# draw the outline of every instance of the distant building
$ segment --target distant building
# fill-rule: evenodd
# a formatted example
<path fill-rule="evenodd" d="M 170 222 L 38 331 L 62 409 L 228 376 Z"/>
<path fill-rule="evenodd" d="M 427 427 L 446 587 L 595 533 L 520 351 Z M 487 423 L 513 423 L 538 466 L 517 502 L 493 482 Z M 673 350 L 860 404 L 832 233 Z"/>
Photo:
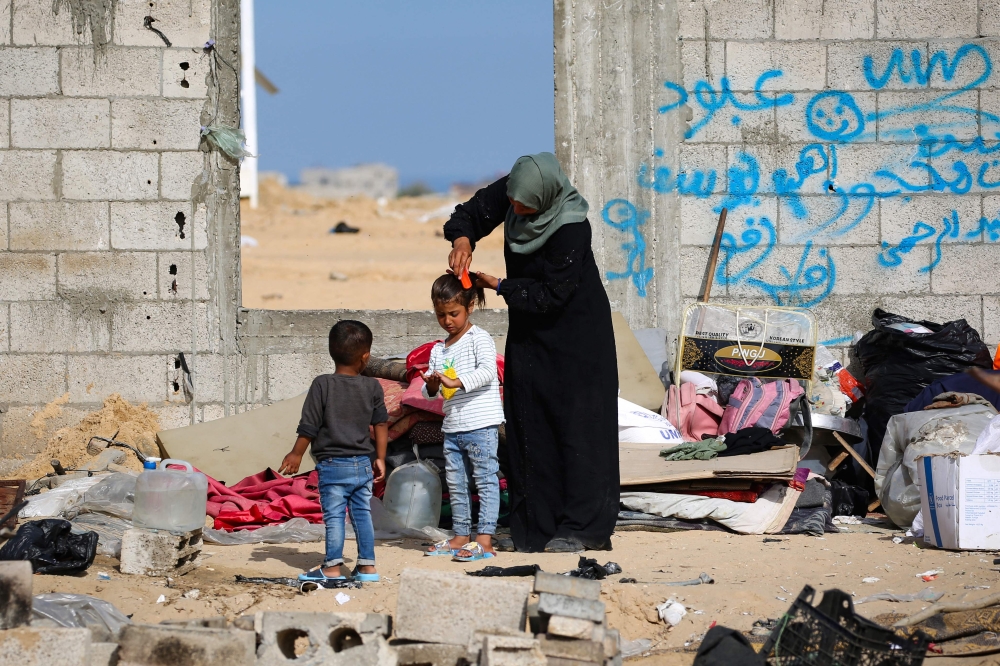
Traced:
<path fill-rule="evenodd" d="M 346 198 L 352 196 L 363 195 L 376 199 L 383 197 L 394 198 L 398 189 L 398 173 L 396 169 L 387 165 L 377 163 L 360 165 L 339 169 L 317 168 L 307 168 L 300 171 L 300 182 L 298 189 L 317 197 L 328 198 Z"/>

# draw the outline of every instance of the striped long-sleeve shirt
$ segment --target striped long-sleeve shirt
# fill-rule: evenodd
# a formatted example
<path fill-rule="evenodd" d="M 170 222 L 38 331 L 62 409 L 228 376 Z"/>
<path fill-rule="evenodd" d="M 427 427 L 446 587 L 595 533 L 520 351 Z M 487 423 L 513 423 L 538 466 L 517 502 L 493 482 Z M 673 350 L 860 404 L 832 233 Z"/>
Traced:
<path fill-rule="evenodd" d="M 453 367 L 464 388 L 458 389 L 450 399 L 444 400 L 443 410 L 445 415 L 442 427 L 442 432 L 466 432 L 503 423 L 504 419 L 496 361 L 496 347 L 489 334 L 474 324 L 461 338 L 447 347 L 441 342 L 434 346 L 430 355 L 428 373 L 444 372 L 446 368 Z"/>

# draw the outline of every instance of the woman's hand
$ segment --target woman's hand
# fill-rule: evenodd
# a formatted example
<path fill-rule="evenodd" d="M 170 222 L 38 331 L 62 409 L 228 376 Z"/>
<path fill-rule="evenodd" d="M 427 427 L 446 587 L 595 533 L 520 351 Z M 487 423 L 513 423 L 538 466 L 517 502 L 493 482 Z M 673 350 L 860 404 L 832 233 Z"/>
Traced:
<path fill-rule="evenodd" d="M 475 278 L 474 286 L 496 290 L 499 284 L 499 279 L 484 273 L 471 273 Z"/>
<path fill-rule="evenodd" d="M 468 238 L 464 237 L 459 237 L 453 241 L 453 248 L 449 256 L 449 265 L 454 274 L 461 276 L 463 272 L 468 270 L 472 260 L 472 247 Z"/>

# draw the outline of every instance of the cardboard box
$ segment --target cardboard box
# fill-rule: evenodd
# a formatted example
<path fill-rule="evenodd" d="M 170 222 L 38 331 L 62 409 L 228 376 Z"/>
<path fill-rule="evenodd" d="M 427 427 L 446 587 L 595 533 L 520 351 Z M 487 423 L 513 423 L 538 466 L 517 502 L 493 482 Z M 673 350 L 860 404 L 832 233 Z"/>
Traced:
<path fill-rule="evenodd" d="M 924 539 L 926 543 L 945 549 L 984 550 L 1000 550 L 1000 454 L 966 455 L 949 454 L 923 457 L 918 462 L 921 490 L 921 510 L 924 523 Z"/>

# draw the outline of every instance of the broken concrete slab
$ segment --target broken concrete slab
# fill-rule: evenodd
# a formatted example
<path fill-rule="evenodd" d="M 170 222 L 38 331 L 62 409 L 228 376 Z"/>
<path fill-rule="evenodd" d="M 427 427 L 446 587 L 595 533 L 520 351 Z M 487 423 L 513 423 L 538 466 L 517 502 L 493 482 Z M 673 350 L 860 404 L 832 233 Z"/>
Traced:
<path fill-rule="evenodd" d="M 596 601 L 600 599 L 601 589 L 600 581 L 571 576 L 561 575 L 539 571 L 535 574 L 534 585 L 534 593 L 551 593 Z"/>
<path fill-rule="evenodd" d="M 188 666 L 242 666 L 255 663 L 256 638 L 254 633 L 235 629 L 216 629 L 140 624 L 133 624 L 123 627 L 119 641 L 119 666 L 162 666 L 168 664 L 184 664 Z"/>
<path fill-rule="evenodd" d="M 118 662 L 118 651 L 119 647 L 117 643 L 105 642 L 92 642 L 90 650 L 90 662 L 88 666 L 117 666 Z"/>
<path fill-rule="evenodd" d="M 540 642 L 529 635 L 522 636 L 488 635 L 483 638 L 483 645 L 479 662 L 480 666 L 547 666 L 547 659 L 540 646 Z"/>
<path fill-rule="evenodd" d="M 227 417 L 190 426 L 157 432 L 157 440 L 164 456 L 187 461 L 204 473 L 230 485 L 270 467 L 276 466 L 282 454 L 277 452 L 289 449 L 294 442 L 305 394 L 276 402 L 270 405 Z M 300 473 L 310 471 L 315 468 L 311 457 L 305 456 L 299 469 Z"/>
<path fill-rule="evenodd" d="M 430 643 L 402 643 L 394 642 L 389 645 L 396 651 L 398 666 L 457 666 L 465 663 L 466 647 L 459 645 L 453 645 Z"/>
<path fill-rule="evenodd" d="M 539 596 L 539 612 L 544 614 L 589 620 L 598 623 L 603 623 L 605 616 L 605 606 L 603 602 L 576 598 L 558 594 L 542 593 Z"/>
<path fill-rule="evenodd" d="M 406 568 L 401 574 L 396 613 L 394 619 L 396 637 L 415 641 L 467 645 L 475 632 L 522 632 L 525 626 L 527 601 L 531 588 L 530 584 L 517 581 L 473 578 L 464 575 Z M 441 609 L 462 608 L 464 612 L 449 615 L 447 623 L 441 620 Z"/>
<path fill-rule="evenodd" d="M 556 615 L 549 617 L 546 633 L 550 636 L 569 639 L 592 640 L 595 628 L 602 625 L 589 620 Z"/>
<path fill-rule="evenodd" d="M 603 663 L 605 656 L 603 643 L 587 640 L 577 640 L 540 636 L 538 638 L 541 650 L 546 656 L 588 662 Z"/>
<path fill-rule="evenodd" d="M 131 528 L 124 531 L 119 568 L 123 573 L 149 576 L 182 575 L 197 567 L 203 543 L 201 529 L 183 533 L 174 533 L 161 530 Z"/>
<path fill-rule="evenodd" d="M 13 629 L 30 623 L 32 614 L 33 572 L 31 563 L 27 561 L 0 561 L 0 630 Z"/>
<path fill-rule="evenodd" d="M 19 627 L 0 632 L 0 664 L 8 664 L 20 666 L 89 666 L 91 658 L 91 633 L 89 629 L 80 628 Z"/>

